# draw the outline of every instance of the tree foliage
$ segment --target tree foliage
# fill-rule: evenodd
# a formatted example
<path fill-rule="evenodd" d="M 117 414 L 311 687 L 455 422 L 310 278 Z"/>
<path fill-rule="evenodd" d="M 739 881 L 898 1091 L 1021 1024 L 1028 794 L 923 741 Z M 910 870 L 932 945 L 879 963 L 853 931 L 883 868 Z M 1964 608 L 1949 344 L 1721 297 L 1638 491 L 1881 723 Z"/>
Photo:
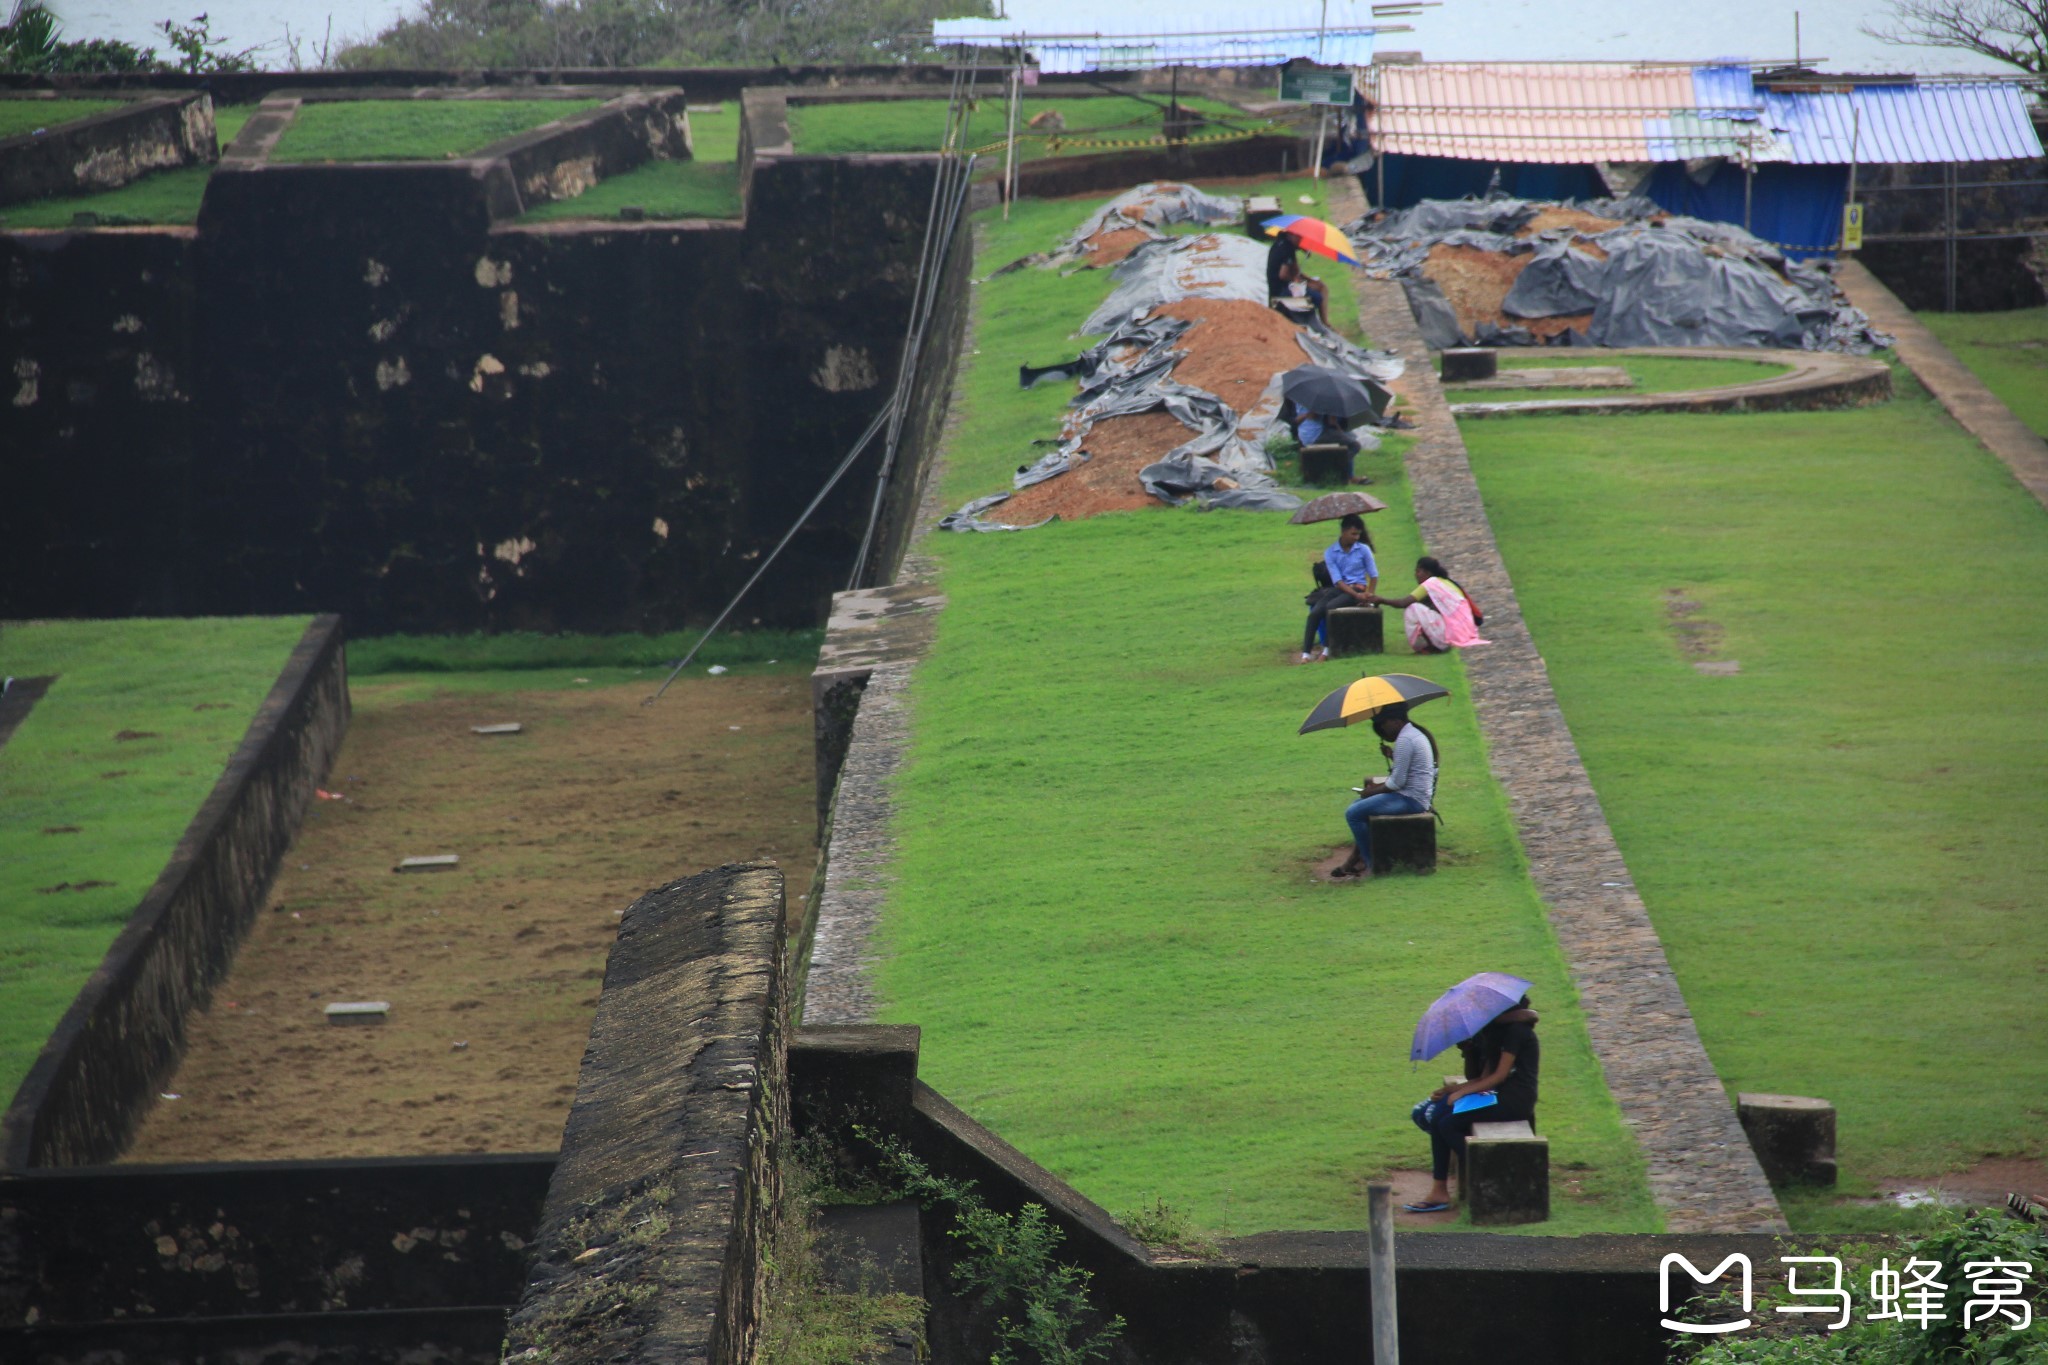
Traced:
<path fill-rule="evenodd" d="M 175 58 L 167 61 L 158 58 L 155 51 L 116 40 L 100 39 L 67 42 L 60 39 L 60 25 L 54 14 L 37 0 L 22 5 L 9 25 L 0 26 L 0 71 L 39 74 L 102 72 L 180 72 L 198 74 L 256 70 L 258 65 L 251 55 L 254 49 L 232 53 L 225 50 L 225 40 L 211 36 L 208 15 L 201 13 L 184 25 L 168 19 L 155 25 L 169 44 Z"/>
<path fill-rule="evenodd" d="M 974 0 L 766 0 L 756 5 L 707 0 L 427 0 L 417 17 L 400 21 L 368 43 L 341 50 L 337 64 L 347 68 L 555 68 L 713 65 L 788 65 L 837 62 L 908 63 L 938 58 L 928 39 L 932 19 L 982 7 Z"/>
<path fill-rule="evenodd" d="M 1866 33 L 1888 43 L 1946 48 L 1976 53 L 2013 66 L 2038 77 L 2048 76 L 2048 0 L 1892 0 L 1892 18 L 1888 24 L 1865 26 Z"/>

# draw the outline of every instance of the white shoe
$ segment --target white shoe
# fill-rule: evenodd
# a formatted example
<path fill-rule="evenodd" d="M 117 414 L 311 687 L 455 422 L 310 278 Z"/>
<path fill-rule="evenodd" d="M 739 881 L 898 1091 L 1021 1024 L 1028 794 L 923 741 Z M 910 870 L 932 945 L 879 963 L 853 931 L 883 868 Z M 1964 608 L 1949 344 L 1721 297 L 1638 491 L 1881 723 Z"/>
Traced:
<path fill-rule="evenodd" d="M 1305 652 L 1300 655 L 1299 662 L 1304 663 L 1310 662 L 1312 658 L 1311 653 Z"/>

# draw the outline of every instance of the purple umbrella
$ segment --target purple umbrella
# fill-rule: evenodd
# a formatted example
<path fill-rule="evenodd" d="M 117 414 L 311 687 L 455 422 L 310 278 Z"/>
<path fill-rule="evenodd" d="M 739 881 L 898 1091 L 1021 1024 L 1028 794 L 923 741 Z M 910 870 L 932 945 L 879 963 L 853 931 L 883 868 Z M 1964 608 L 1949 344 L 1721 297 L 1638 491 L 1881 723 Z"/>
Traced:
<path fill-rule="evenodd" d="M 1532 983 L 1506 973 L 1486 972 L 1472 976 L 1451 988 L 1430 1005 L 1416 1027 L 1410 1061 L 1423 1061 L 1474 1035 L 1501 1014 L 1517 1005 Z"/>

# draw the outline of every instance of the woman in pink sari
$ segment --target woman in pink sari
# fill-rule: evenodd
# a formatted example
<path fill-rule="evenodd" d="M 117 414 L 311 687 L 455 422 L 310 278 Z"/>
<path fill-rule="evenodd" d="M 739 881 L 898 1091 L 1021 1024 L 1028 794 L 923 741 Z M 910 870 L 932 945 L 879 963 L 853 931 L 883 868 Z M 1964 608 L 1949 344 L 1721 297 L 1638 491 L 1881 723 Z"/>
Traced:
<path fill-rule="evenodd" d="M 1425 555 L 1416 564 L 1417 590 L 1412 596 L 1398 598 L 1376 597 L 1378 605 L 1404 608 L 1404 627 L 1412 650 L 1417 653 L 1441 653 L 1453 648 L 1490 643 L 1478 635 L 1477 627 L 1483 620 L 1483 613 L 1456 582 L 1450 579 L 1439 561 Z"/>

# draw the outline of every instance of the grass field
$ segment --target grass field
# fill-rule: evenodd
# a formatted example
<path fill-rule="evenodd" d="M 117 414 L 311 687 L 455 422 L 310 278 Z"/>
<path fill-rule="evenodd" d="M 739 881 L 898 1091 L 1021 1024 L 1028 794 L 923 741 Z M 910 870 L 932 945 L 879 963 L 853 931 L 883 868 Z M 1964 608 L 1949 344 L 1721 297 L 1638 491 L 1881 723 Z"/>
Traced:
<path fill-rule="evenodd" d="M 1546 1037 L 1543 1121 L 1556 1167 L 1553 1233 L 1656 1228 L 1638 1156 L 1596 1071 L 1559 954 L 1528 879 L 1468 704 L 1460 697 L 1427 711 L 1448 760 L 1440 801 L 1448 826 L 1439 874 L 1354 887 L 1315 881 L 1313 862 L 1343 842 L 1344 791 L 1380 760 L 1364 731 L 1297 737 L 1301 716 L 1350 674 L 1342 665 L 1291 668 L 1309 559 L 1329 540 L 1328 528 L 1291 528 L 1283 515 L 1157 509 L 1006 535 L 935 538 L 949 604 L 915 686 L 915 746 L 897 787 L 899 848 L 877 979 L 887 1019 L 922 1025 L 924 1078 L 1113 1211 L 1161 1199 L 1221 1232 L 1363 1226 L 1367 1179 L 1427 1163 L 1427 1145 L 1407 1116 L 1444 1068 L 1405 1060 L 1416 1015 L 1444 986 L 1485 967 L 1532 977 Z M 1022 270 L 981 284 L 961 424 L 949 447 L 945 494 L 952 501 L 1001 485 L 1036 435 L 1055 432 L 1065 393 L 1016 388 L 1013 363 L 1073 349 L 1069 331 L 1108 287 L 1107 273 Z M 985 215 L 979 271 L 1052 244 L 1092 208 L 1091 201 L 1021 204 L 1009 224 Z M 1374 518 L 1383 567 L 1394 575 L 1418 550 L 1405 484 L 1391 459 L 1366 457 L 1392 512 Z M 1455 658 L 1419 666 L 1463 694 Z"/>
<path fill-rule="evenodd" d="M 739 217 L 742 211 L 737 162 L 739 119 L 736 103 L 721 103 L 718 113 L 694 112 L 690 114 L 694 157 L 687 161 L 651 161 L 620 176 L 607 178 L 577 198 L 540 205 L 527 213 L 521 221 L 565 219 L 615 218 L 621 206 L 636 205 L 654 219 Z"/>
<path fill-rule="evenodd" d="M 2048 439 L 2048 307 L 1997 313 L 1918 313 L 1918 318 L 1947 346 L 2034 432 Z"/>
<path fill-rule="evenodd" d="M 937 150 L 946 128 L 948 102 L 942 98 L 790 106 L 789 119 L 794 147 L 802 154 L 832 155 L 856 152 L 916 152 Z M 1026 98 L 1020 119 L 1019 158 L 1029 161 L 1052 155 L 1081 155 L 1114 149 L 1074 139 L 1137 140 L 1160 136 L 1163 114 L 1160 108 L 1143 100 L 1120 96 L 1059 99 Z M 984 166 L 1000 167 L 1008 113 L 999 94 L 981 99 L 969 128 L 968 150 L 984 149 Z M 1236 128 L 1263 127 L 1266 121 L 1207 98 L 1182 98 L 1182 106 L 1205 116 L 1226 119 Z M 1026 129 L 1022 121 L 1051 110 L 1060 113 L 1066 126 L 1063 135 L 1053 136 Z"/>
<path fill-rule="evenodd" d="M 1501 371 L 1587 366 L 1621 367 L 1635 383 L 1632 389 L 1557 389 L 1470 390 L 1462 386 L 1447 386 L 1446 392 L 1451 402 L 1472 401 L 1499 402 L 1549 399 L 1615 397 L 1718 387 L 1761 381 L 1789 371 L 1789 365 L 1711 358 L 1692 359 L 1651 356 L 1613 356 L 1590 348 L 1553 356 L 1501 355 Z"/>
<path fill-rule="evenodd" d="M 215 168 L 210 164 L 156 172 L 115 189 L 87 195 L 42 200 L 0 209 L 0 223 L 8 227 L 54 228 L 71 226 L 77 212 L 92 211 L 108 224 L 189 224 L 196 221 L 204 189 Z M 216 108 L 215 119 L 218 144 L 225 150 L 256 110 L 254 105 Z"/>
<path fill-rule="evenodd" d="M 44 129 L 49 129 L 121 107 L 126 101 L 93 99 L 0 99 L 0 140 Z"/>
<path fill-rule="evenodd" d="M 1514 419 L 1471 424 L 1465 432 L 1490 515 L 1531 626 L 1608 816 L 1727 1088 L 1824 1096 L 1838 1105 L 1844 1195 L 1869 1193 L 1872 1182 L 1965 1168 L 1983 1155 L 2041 1155 L 2048 1053 L 2033 1044 L 2044 1019 L 2048 940 L 2038 897 L 2048 878 L 2048 731 L 2040 720 L 2048 701 L 2048 530 L 2042 510 L 1900 370 L 1892 404 L 1837 413 Z M 1808 1229 L 1856 1223 L 1859 1212 L 1821 1198 L 1789 1205 Z M 1698 659 L 1739 661 L 1739 676 L 1702 676 Z"/>
<path fill-rule="evenodd" d="M 60 676 L 0 751 L 0 1036 L 0 1096 L 11 1097 L 47 1036 L 159 872 L 222 770 L 307 624 L 304 618 L 5 623 L 0 629 L 0 675 Z"/>
<path fill-rule="evenodd" d="M 371 100 L 305 103 L 270 155 L 272 162 L 434 160 L 467 154 L 499 140 L 598 106 L 599 100 Z"/>
<path fill-rule="evenodd" d="M 680 631 L 651 635 L 540 634 L 528 632 L 450 636 L 396 635 L 350 640 L 348 647 L 350 673 L 355 676 L 412 673 L 466 673 L 584 668 L 639 669 L 672 667 L 700 640 L 700 631 Z M 810 664 L 816 660 L 822 629 L 730 632 L 717 635 L 693 661 L 692 668 L 772 663 Z"/>

